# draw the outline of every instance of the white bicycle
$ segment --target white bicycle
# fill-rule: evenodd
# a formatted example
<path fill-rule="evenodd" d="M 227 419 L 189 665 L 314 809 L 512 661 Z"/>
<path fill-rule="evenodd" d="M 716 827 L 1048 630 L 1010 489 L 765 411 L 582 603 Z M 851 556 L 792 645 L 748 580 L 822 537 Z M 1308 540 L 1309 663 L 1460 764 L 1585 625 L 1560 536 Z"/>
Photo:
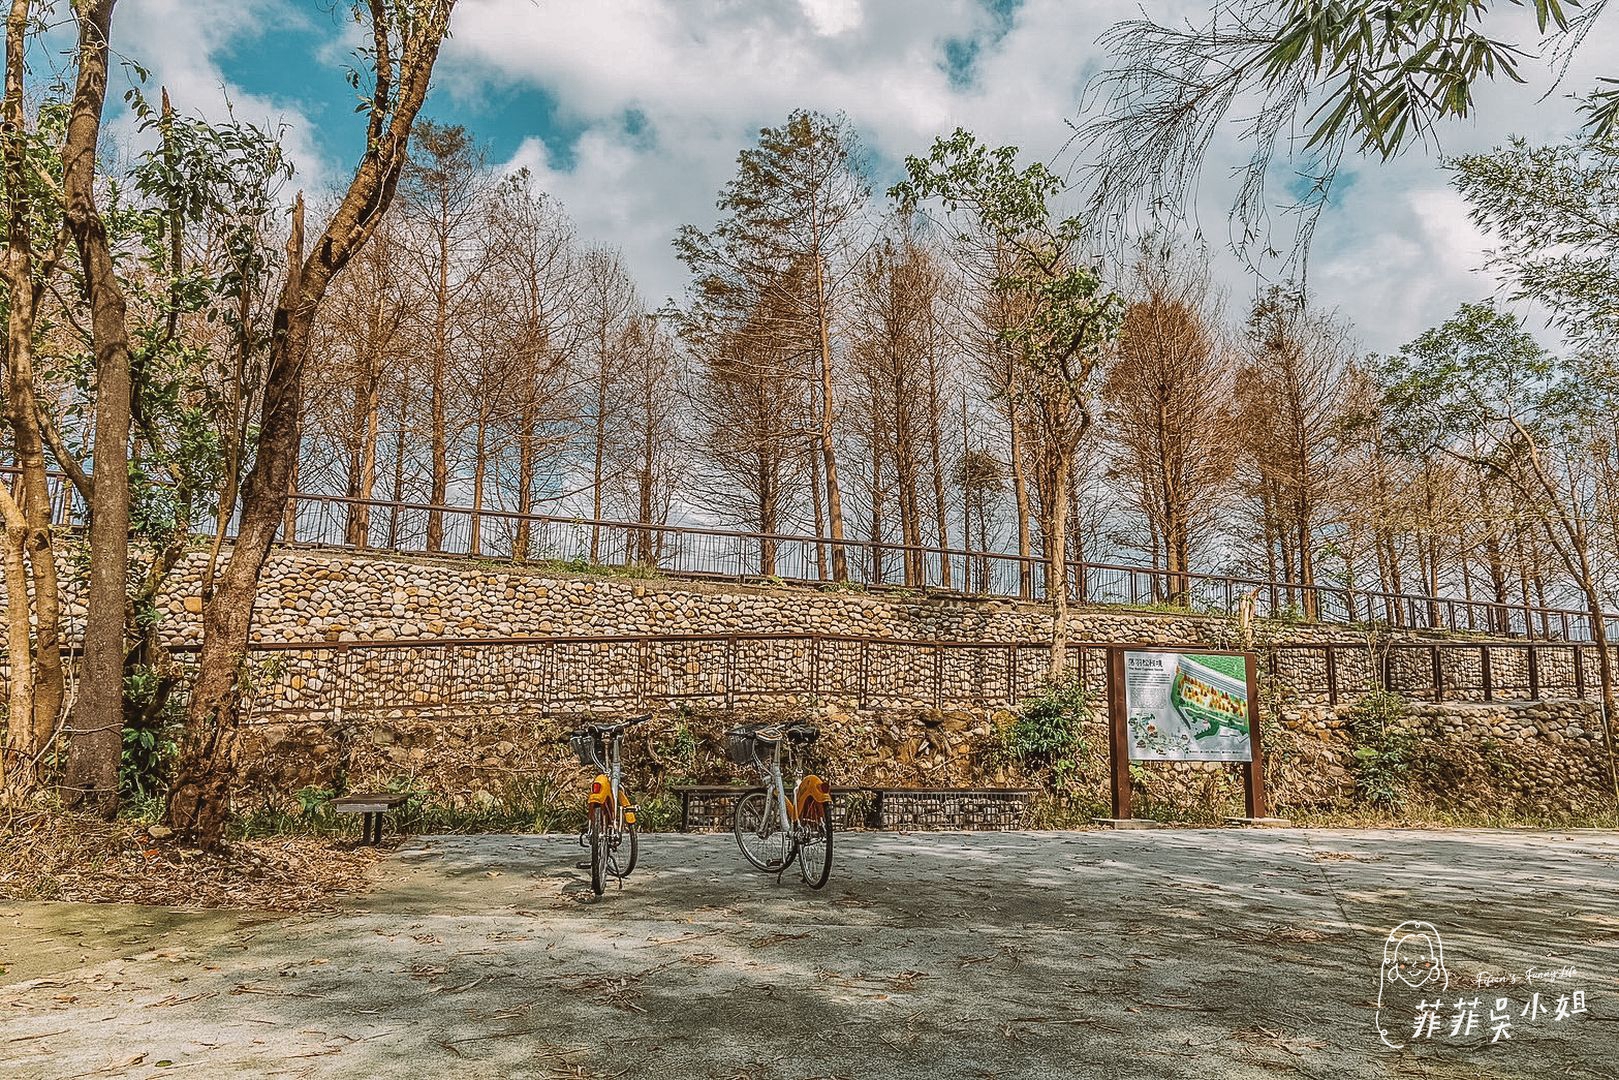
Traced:
<path fill-rule="evenodd" d="M 749 863 L 760 870 L 780 876 L 797 861 L 804 884 L 819 890 L 829 878 L 832 863 L 833 829 L 829 789 L 822 777 L 801 771 L 802 753 L 818 739 L 818 729 L 810 724 L 788 723 L 771 725 L 743 725 L 726 733 L 726 752 L 731 761 L 754 768 L 760 775 L 765 789 L 745 794 L 736 805 L 733 828 L 740 850 Z M 795 777 L 789 798 L 785 778 L 788 773 Z"/>

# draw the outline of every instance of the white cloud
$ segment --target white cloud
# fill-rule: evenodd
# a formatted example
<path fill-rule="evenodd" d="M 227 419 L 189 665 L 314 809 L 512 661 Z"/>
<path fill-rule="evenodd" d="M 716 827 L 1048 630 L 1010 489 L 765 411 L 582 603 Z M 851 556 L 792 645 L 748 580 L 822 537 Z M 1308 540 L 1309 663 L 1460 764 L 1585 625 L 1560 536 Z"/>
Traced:
<path fill-rule="evenodd" d="M 805 14 L 818 33 L 825 35 L 840 34 L 859 26 L 863 19 L 861 0 L 799 0 Z"/>
<path fill-rule="evenodd" d="M 1065 145 L 1085 77 L 1105 63 L 1095 37 L 1116 21 L 1140 16 L 1137 0 L 1025 0 L 1002 38 L 989 40 L 996 20 L 978 0 L 463 0 L 438 72 L 440 91 L 453 105 L 520 85 L 551 94 L 564 121 L 585 128 L 565 170 L 550 159 L 536 136 L 515 154 L 570 209 L 584 237 L 621 246 L 652 302 L 681 289 L 684 277 L 668 243 L 681 223 L 710 223 L 716 191 L 732 174 L 736 153 L 764 125 L 780 123 L 794 107 L 847 112 L 879 159 L 890 164 L 961 124 L 989 142 L 1019 144 L 1033 156 L 1049 157 Z M 1311 264 L 1311 283 L 1321 300 L 1352 318 L 1370 348 L 1389 350 L 1447 316 L 1457 303 L 1494 292 L 1494 279 L 1477 272 L 1482 246 L 1433 157 L 1416 151 L 1389 163 L 1353 161 L 1354 178 L 1321 220 Z M 121 47 L 148 62 L 185 107 L 215 108 L 230 77 L 214 59 L 228 41 L 264 21 L 311 17 L 287 0 L 126 0 L 119 13 Z M 1479 121 L 1445 130 L 1446 152 L 1487 148 L 1514 131 L 1545 140 L 1575 129 L 1574 106 L 1560 93 L 1539 101 L 1551 80 L 1529 62 L 1530 87 L 1500 84 L 1479 89 Z M 1226 139 L 1205 171 L 1197 218 L 1213 240 L 1223 240 L 1230 197 L 1229 168 L 1240 160 L 1240 147 Z M 240 112 L 287 119 L 306 184 L 328 172 L 295 102 L 264 100 L 232 91 Z M 1619 34 L 1593 35 L 1568 74 L 1566 89 L 1580 90 L 1619 68 Z M 978 40 L 971 80 L 953 83 L 943 64 L 944 42 Z M 1203 17 L 1208 0 L 1146 0 L 1147 12 L 1162 21 Z M 1221 260 L 1234 304 L 1254 290 L 1235 260 Z M 623 118 L 630 109 L 646 120 L 645 131 L 627 131 Z M 1533 27 L 1520 19 L 1504 36 L 1521 37 Z"/>
<path fill-rule="evenodd" d="M 331 170 L 318 151 L 314 128 L 296 101 L 270 99 L 241 90 L 215 57 L 241 39 L 272 25 L 308 25 L 308 13 L 285 0 L 130 0 L 116 9 L 112 38 L 119 54 L 144 66 L 152 73 L 146 90 L 156 96 L 156 87 L 166 87 L 176 110 L 220 119 L 228 104 L 238 118 L 275 130 L 284 126 L 284 147 L 298 167 L 297 184 L 313 192 L 327 184 Z M 128 137 L 131 129 L 123 113 L 109 127 L 115 137 Z M 109 99 L 117 100 L 121 94 L 116 84 L 110 88 Z"/>

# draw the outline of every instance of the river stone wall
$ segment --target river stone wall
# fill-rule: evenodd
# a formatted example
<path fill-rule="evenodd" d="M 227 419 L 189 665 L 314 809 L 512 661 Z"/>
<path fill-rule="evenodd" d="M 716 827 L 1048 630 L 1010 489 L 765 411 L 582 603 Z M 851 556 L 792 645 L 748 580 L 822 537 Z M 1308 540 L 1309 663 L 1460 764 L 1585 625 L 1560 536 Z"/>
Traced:
<path fill-rule="evenodd" d="M 343 642 L 438 637 L 806 632 L 871 637 L 959 640 L 1049 640 L 1051 623 L 1047 606 L 1013 600 L 806 586 L 770 586 L 696 580 L 568 573 L 554 566 L 499 563 L 469 558 L 428 558 L 304 548 L 277 548 L 268 558 L 258 594 L 252 637 L 259 642 Z M 1236 641 L 1236 620 L 1223 615 L 1192 615 L 1108 606 L 1074 607 L 1069 632 L 1073 641 L 1229 645 Z M 199 549 L 182 556 L 156 603 L 168 643 L 200 643 L 201 583 L 207 552 Z M 1364 644 L 1365 635 L 1352 627 L 1256 620 L 1253 631 L 1259 642 Z M 80 637 L 85 613 L 80 569 L 71 551 L 61 554 L 65 634 L 70 641 Z M 1420 633 L 1401 633 L 1401 639 L 1422 640 Z"/>
<path fill-rule="evenodd" d="M 1001 749 L 1014 702 L 1037 684 L 1045 663 L 1043 649 L 934 650 L 836 641 L 689 642 L 660 645 L 600 642 L 442 647 L 404 645 L 410 638 L 817 633 L 865 638 L 975 642 L 1041 641 L 1051 633 L 1047 609 L 1018 602 L 564 573 L 552 568 L 282 548 L 266 565 L 253 632 L 258 643 L 301 643 L 298 651 L 257 654 L 256 689 L 239 753 L 241 806 L 284 805 L 298 788 L 405 786 L 455 804 L 484 803 L 537 776 L 576 777 L 580 768 L 550 742 L 591 707 L 620 712 L 656 699 L 660 715 L 635 766 L 643 791 L 738 777 L 717 750 L 726 724 L 776 713 L 813 717 L 823 725 L 823 762 L 837 784 L 904 786 L 1018 786 L 1043 780 L 1022 771 Z M 1447 651 L 1439 659 L 1446 701 L 1411 706 L 1421 745 L 1405 784 L 1428 803 L 1558 818 L 1613 799 L 1599 722 L 1591 705 L 1569 699 L 1525 703 L 1529 678 L 1522 648 L 1503 642 L 1490 652 L 1496 702 L 1479 702 L 1479 652 Z M 1382 658 L 1356 628 L 1259 621 L 1249 631 L 1260 646 L 1334 644 L 1338 702 L 1327 701 L 1325 652 L 1282 649 L 1264 679 L 1273 805 L 1279 810 L 1352 809 L 1360 796 L 1348 713 L 1360 691 L 1377 685 Z M 1236 619 L 1113 608 L 1075 609 L 1069 633 L 1074 641 L 1236 646 Z M 1183 816 L 1224 813 L 1241 805 L 1234 769 L 1183 763 L 1137 769 L 1141 805 Z M 177 568 L 159 602 L 166 640 L 181 647 L 200 641 L 202 552 L 193 552 Z M 1106 732 L 1099 719 L 1090 727 L 1073 797 L 1101 806 L 1106 795 Z M 1426 649 L 1392 653 L 1389 673 L 1416 686 L 1432 675 Z M 1572 650 L 1540 654 L 1540 686 L 1573 686 Z M 64 598 L 71 638 L 81 630 L 84 606 L 70 578 Z M 1075 653 L 1088 682 L 1101 690 L 1101 651 Z M 365 641 L 397 641 L 391 648 L 366 648 Z"/>

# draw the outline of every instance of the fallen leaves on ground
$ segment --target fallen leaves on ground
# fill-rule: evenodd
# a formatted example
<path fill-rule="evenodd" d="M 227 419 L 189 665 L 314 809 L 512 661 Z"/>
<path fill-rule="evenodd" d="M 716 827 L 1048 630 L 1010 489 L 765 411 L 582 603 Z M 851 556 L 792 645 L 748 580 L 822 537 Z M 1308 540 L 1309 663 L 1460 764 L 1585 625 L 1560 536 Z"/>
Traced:
<path fill-rule="evenodd" d="M 106 822 L 84 815 L 38 812 L 0 820 L 0 899 L 36 899 L 248 910 L 307 911 L 331 909 L 342 894 L 365 887 L 380 850 L 312 836 L 233 841 L 219 853 L 205 853 L 185 847 L 167 836 L 155 839 L 150 828 L 126 822 Z"/>

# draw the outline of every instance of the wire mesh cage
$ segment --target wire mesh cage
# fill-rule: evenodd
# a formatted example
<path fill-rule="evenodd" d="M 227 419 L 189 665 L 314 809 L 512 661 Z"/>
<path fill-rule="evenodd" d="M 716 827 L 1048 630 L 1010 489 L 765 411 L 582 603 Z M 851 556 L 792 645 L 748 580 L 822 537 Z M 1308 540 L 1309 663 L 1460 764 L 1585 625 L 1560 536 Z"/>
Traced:
<path fill-rule="evenodd" d="M 573 733 L 570 737 L 570 744 L 580 763 L 587 767 L 598 767 L 605 749 L 600 734 L 586 730 L 581 730 Z"/>
<path fill-rule="evenodd" d="M 754 765 L 760 763 L 761 740 L 749 729 L 733 729 L 725 733 L 725 752 L 728 759 L 735 764 L 744 765 Z"/>

